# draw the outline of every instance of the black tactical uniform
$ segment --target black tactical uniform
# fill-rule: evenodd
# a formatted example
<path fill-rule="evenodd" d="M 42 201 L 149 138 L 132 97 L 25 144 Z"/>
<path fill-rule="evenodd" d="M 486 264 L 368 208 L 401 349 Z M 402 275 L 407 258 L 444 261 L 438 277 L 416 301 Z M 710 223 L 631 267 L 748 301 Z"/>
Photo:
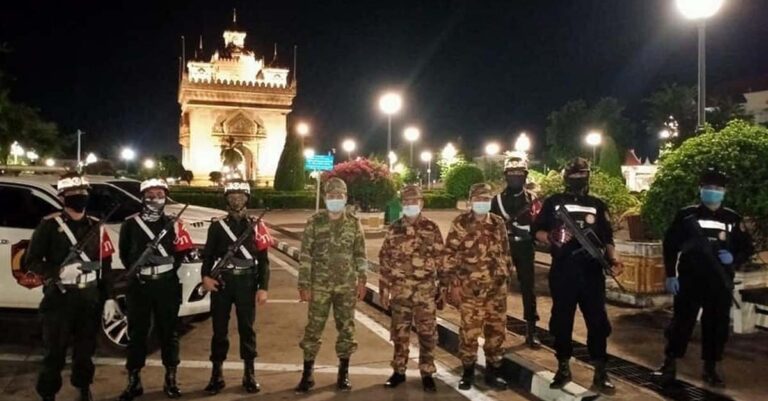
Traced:
<path fill-rule="evenodd" d="M 507 225 L 511 253 L 522 295 L 524 311 L 524 318 L 528 324 L 526 342 L 530 347 L 538 348 L 540 343 L 536 335 L 536 323 L 539 319 L 536 308 L 536 302 L 534 276 L 535 250 L 530 228 L 533 220 L 540 207 L 540 202 L 533 193 L 524 189 L 527 173 L 527 166 L 524 160 L 518 157 L 513 157 L 505 162 L 505 173 L 507 177 L 508 185 L 503 192 L 494 197 L 491 208 L 491 212 L 503 217 Z"/>
<path fill-rule="evenodd" d="M 45 350 L 43 365 L 38 377 L 36 389 L 44 400 L 53 400 L 62 386 L 61 371 L 64 367 L 68 346 L 71 339 L 73 349 L 71 383 L 80 390 L 80 400 L 91 400 L 89 387 L 93 380 L 95 369 L 92 359 L 95 350 L 104 299 L 111 298 L 111 264 L 112 244 L 104 233 L 95 233 L 84 249 L 85 258 L 77 259 L 87 269 L 99 269 L 95 272 L 79 275 L 74 283 L 65 285 L 64 293 L 54 284 L 59 278 L 61 265 L 69 253 L 73 243 L 61 225 L 65 225 L 73 235 L 75 242 L 83 238 L 90 229 L 98 230 L 98 219 L 85 215 L 80 220 L 74 220 L 65 212 L 58 212 L 46 217 L 34 231 L 25 256 L 25 264 L 30 271 L 42 276 L 44 281 L 43 298 L 39 310 L 42 317 L 43 339 Z"/>

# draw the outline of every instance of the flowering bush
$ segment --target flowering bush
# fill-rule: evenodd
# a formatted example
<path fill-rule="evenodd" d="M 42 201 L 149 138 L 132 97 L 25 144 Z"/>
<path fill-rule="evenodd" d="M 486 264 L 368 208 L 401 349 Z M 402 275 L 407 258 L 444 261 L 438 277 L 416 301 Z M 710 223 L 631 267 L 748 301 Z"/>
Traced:
<path fill-rule="evenodd" d="M 395 183 L 386 165 L 381 163 L 363 158 L 338 164 L 330 171 L 323 175 L 323 182 L 332 177 L 338 177 L 347 183 L 349 203 L 358 205 L 363 212 L 383 210 L 387 202 L 393 198 L 396 192 Z"/>

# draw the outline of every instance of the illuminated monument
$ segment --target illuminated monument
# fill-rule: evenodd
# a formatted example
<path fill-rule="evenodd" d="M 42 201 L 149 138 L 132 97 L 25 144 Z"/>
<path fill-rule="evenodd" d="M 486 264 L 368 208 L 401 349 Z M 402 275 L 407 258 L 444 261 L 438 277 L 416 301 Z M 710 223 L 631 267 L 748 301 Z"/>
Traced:
<path fill-rule="evenodd" d="M 240 160 L 233 168 L 238 169 L 244 178 L 255 181 L 258 186 L 272 186 L 277 165 L 284 146 L 286 135 L 286 115 L 291 111 L 292 101 L 296 94 L 295 78 L 289 83 L 289 70 L 265 62 L 264 57 L 258 57 L 244 46 L 246 33 L 238 29 L 235 13 L 232 26 L 223 33 L 224 48 L 215 51 L 208 61 L 203 60 L 202 38 L 194 59 L 188 62 L 180 78 L 178 101 L 181 107 L 179 142 L 182 148 L 182 161 L 185 168 L 193 172 L 195 185 L 204 185 L 209 182 L 209 174 L 213 171 L 227 171 L 231 168 L 224 166 L 224 154 L 233 155 Z"/>

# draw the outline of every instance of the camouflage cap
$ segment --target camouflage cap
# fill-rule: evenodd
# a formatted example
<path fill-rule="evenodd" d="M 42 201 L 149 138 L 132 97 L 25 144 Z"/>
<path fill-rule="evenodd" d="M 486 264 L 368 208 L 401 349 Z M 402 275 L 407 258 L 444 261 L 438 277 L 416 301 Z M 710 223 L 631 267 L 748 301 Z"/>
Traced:
<path fill-rule="evenodd" d="M 484 183 L 476 183 L 471 186 L 469 193 L 469 198 L 480 196 L 489 196 L 489 197 L 493 195 L 492 187 L 488 184 Z"/>
<path fill-rule="evenodd" d="M 423 197 L 422 191 L 420 187 L 416 185 L 410 184 L 412 185 L 406 185 L 401 191 L 401 197 L 403 200 L 408 199 L 422 199 Z"/>
<path fill-rule="evenodd" d="M 513 156 L 506 159 L 504 166 L 504 171 L 514 170 L 518 170 L 527 171 L 528 167 L 527 162 L 524 158 L 517 156 Z"/>
<path fill-rule="evenodd" d="M 576 157 L 567 163 L 563 171 L 563 176 L 566 177 L 570 175 L 580 173 L 590 173 L 590 164 L 588 160 L 584 158 L 580 157 Z"/>
<path fill-rule="evenodd" d="M 336 193 L 347 194 L 347 186 L 345 182 L 341 179 L 337 177 L 330 177 L 326 182 L 324 188 L 326 194 L 332 193 Z"/>

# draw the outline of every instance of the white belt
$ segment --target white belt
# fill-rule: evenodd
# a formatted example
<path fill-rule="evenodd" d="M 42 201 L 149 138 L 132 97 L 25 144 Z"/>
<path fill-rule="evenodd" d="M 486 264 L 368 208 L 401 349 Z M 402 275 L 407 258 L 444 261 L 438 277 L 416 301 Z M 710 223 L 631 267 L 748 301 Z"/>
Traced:
<path fill-rule="evenodd" d="M 165 273 L 173 269 L 173 265 L 169 264 L 168 265 L 164 265 L 145 267 L 140 269 L 140 275 L 144 275 L 148 276 L 160 274 Z"/>
<path fill-rule="evenodd" d="M 253 269 L 254 267 L 254 265 L 248 266 L 242 267 L 244 266 L 239 266 L 232 264 L 230 264 L 228 268 L 228 269 L 239 270 L 246 270 Z"/>
<path fill-rule="evenodd" d="M 513 223 L 513 226 L 521 230 L 529 231 L 530 233 L 530 225 L 519 225 L 515 223 Z"/>
<path fill-rule="evenodd" d="M 71 280 L 63 280 L 60 282 L 64 285 L 74 285 L 86 283 L 94 281 L 98 279 L 98 272 L 89 272 L 87 273 L 82 273 L 77 276 Z"/>

